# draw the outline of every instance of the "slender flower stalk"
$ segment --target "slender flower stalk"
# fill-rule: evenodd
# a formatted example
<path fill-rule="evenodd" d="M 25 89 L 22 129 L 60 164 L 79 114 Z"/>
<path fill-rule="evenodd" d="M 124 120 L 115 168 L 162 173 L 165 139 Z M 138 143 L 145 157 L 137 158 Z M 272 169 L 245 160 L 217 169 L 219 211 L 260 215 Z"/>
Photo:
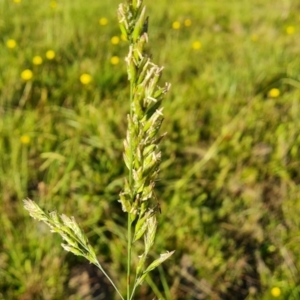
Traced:
<path fill-rule="evenodd" d="M 156 216 L 160 209 L 154 194 L 154 186 L 158 176 L 161 156 L 158 146 L 165 134 L 159 135 L 159 130 L 163 121 L 163 109 L 160 104 L 171 85 L 166 83 L 162 88 L 158 84 L 163 69 L 152 62 L 143 49 L 148 41 L 148 17 L 146 17 L 146 10 L 142 0 L 128 0 L 123 4 L 119 4 L 118 15 L 121 32 L 129 42 L 129 52 L 126 58 L 128 77 L 130 84 L 130 111 L 127 117 L 128 121 L 128 128 L 124 142 L 124 159 L 128 172 L 128 177 L 125 181 L 124 188 L 119 196 L 123 211 L 128 214 L 127 235 L 127 280 L 126 297 L 123 297 L 113 281 L 100 265 L 94 250 L 83 232 L 73 217 L 68 217 L 64 215 L 59 215 L 55 212 L 47 213 L 31 200 L 24 200 L 24 206 L 33 218 L 44 222 L 50 227 L 51 231 L 60 234 L 65 242 L 61 245 L 65 250 L 84 257 L 99 268 L 111 283 L 122 300 L 132 300 L 139 285 L 143 283 L 148 273 L 158 266 L 171 256 L 174 252 L 166 252 L 149 264 L 147 262 L 147 258 L 154 243 L 157 226 L 157 220 Z M 139 258 L 134 275 L 132 273 L 132 248 L 135 242 L 142 238 L 144 239 L 144 249 Z M 131 278 L 135 278 L 131 284 Z"/>

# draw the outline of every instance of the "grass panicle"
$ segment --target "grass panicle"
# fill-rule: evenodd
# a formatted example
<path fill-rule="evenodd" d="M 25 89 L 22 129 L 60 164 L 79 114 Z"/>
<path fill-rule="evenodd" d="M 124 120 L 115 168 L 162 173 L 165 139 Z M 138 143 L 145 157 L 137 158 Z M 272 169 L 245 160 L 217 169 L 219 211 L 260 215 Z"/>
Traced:
<path fill-rule="evenodd" d="M 145 52 L 145 45 L 148 41 L 148 19 L 145 8 L 142 1 L 131 1 L 119 5 L 118 14 L 120 27 L 122 33 L 129 42 L 129 52 L 126 58 L 128 78 L 130 85 L 130 112 L 128 116 L 128 129 L 126 139 L 124 142 L 124 160 L 129 172 L 128 178 L 125 183 L 125 187 L 123 191 L 120 195 L 120 200 L 123 210 L 128 213 L 128 250 L 127 295 L 130 295 L 130 284 L 131 252 L 132 242 L 144 236 L 144 252 L 140 257 L 133 289 L 135 291 L 136 285 L 142 283 L 147 273 L 164 261 L 159 259 L 151 264 L 152 268 L 146 268 L 146 258 L 154 242 L 157 225 L 156 215 L 159 210 L 158 204 L 155 200 L 154 189 L 156 179 L 157 180 L 161 158 L 161 153 L 158 147 L 160 142 L 164 135 L 159 135 L 159 130 L 163 121 L 163 109 L 161 105 L 163 98 L 170 88 L 170 84 L 166 83 L 164 87 L 159 87 L 158 82 L 162 74 L 163 68 L 158 66 L 152 62 Z M 167 259 L 173 252 L 163 256 Z M 134 220 L 136 222 L 132 233 L 132 228 Z"/>
<path fill-rule="evenodd" d="M 160 209 L 154 193 L 155 182 L 158 176 L 161 157 L 161 153 L 158 147 L 161 140 L 165 134 L 160 135 L 159 130 L 163 121 L 163 109 L 160 104 L 171 85 L 167 83 L 162 88 L 158 84 L 163 68 L 153 63 L 145 53 L 144 47 L 148 40 L 148 17 L 146 17 L 146 9 L 142 1 L 128 1 L 119 5 L 118 12 L 119 22 L 122 34 L 129 42 L 129 52 L 126 58 L 128 77 L 130 84 L 130 112 L 128 116 L 128 128 L 124 145 L 124 160 L 129 172 L 123 190 L 120 194 L 120 200 L 124 212 L 128 213 L 127 264 L 127 286 L 126 299 L 133 299 L 137 286 L 143 283 L 148 273 L 157 267 L 172 255 L 174 251 L 164 253 L 147 266 L 147 258 L 155 240 L 157 225 L 156 215 Z M 59 233 L 65 242 L 61 245 L 65 250 L 84 257 L 102 271 L 112 284 L 121 298 L 124 299 L 122 295 L 109 276 L 105 272 L 97 259 L 94 249 L 89 243 L 85 235 L 73 217 L 69 217 L 63 214 L 59 216 L 56 212 L 46 213 L 33 200 L 24 200 L 24 206 L 29 212 L 32 217 L 47 224 L 53 232 Z M 131 286 L 131 276 L 132 264 L 131 259 L 133 243 L 142 238 L 144 236 L 144 253 L 140 255 L 138 264 L 136 268 L 134 282 Z"/>

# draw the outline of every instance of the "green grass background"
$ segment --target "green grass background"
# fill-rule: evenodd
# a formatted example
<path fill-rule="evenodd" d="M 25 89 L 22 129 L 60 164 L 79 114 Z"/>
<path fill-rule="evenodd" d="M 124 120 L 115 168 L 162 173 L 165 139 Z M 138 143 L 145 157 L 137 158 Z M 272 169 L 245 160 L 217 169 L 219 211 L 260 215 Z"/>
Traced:
<path fill-rule="evenodd" d="M 165 119 L 162 130 L 169 133 L 162 143 L 162 161 L 160 179 L 157 183 L 157 193 L 162 209 L 153 257 L 168 250 L 177 250 L 172 258 L 147 280 L 154 291 L 146 285 L 142 286 L 136 299 L 248 299 L 300 299 L 300 227 L 300 164 L 299 159 L 300 131 L 300 3 L 292 0 L 234 0 L 230 1 L 208 0 L 145 1 L 150 19 L 148 48 L 155 62 L 165 66 L 163 80 L 172 83 L 172 89 L 164 103 Z M 122 213 L 118 199 L 126 172 L 122 158 L 128 108 L 128 84 L 124 60 L 128 47 L 125 41 L 113 46 L 110 38 L 120 35 L 116 15 L 118 0 L 63 0 L 53 1 L 23 0 L 19 3 L 9 0 L 0 0 L 0 296 L 0 300 L 58 299 L 98 299 L 82 295 L 71 284 L 73 267 L 84 266 L 84 261 L 65 252 L 60 245 L 61 239 L 30 218 L 22 206 L 22 199 L 29 197 L 46 209 L 75 216 L 99 254 L 99 259 L 120 287 L 126 287 L 126 215 Z M 32 80 L 25 82 L 20 75 L 25 68 L 34 71 Z M 84 72 L 92 76 L 91 84 L 83 85 L 79 79 Z M 46 60 L 45 52 L 52 49 L 57 54 L 53 60 Z M 33 65 L 32 60 L 38 54 L 44 59 L 41 65 Z M 13 38 L 18 45 L 11 50 L 6 43 Z M 274 88 L 280 91 L 279 97 L 271 97 L 269 91 Z M 111 56 L 119 56 L 120 64 L 111 65 Z M 99 18 L 107 18 L 108 23 L 105 27 L 99 24 Z M 176 20 L 182 25 L 178 30 L 171 26 Z M 193 42 L 201 42 L 201 49 L 193 49 Z M 274 287 L 282 293 L 275 298 Z M 191 26 L 184 26 L 187 19 L 191 20 Z M 30 138 L 29 144 L 24 143 L 24 136 Z M 111 291 L 107 299 L 114 299 Z"/>

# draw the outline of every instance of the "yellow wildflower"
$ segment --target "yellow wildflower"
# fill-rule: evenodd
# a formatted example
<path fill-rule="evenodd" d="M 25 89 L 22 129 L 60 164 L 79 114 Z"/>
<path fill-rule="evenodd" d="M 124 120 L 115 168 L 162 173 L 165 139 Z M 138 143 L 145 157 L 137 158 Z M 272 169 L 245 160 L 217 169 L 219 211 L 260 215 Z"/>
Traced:
<path fill-rule="evenodd" d="M 119 64 L 119 62 L 120 60 L 118 56 L 113 56 L 113 58 L 112 56 L 110 60 L 111 64 L 115 65 Z"/>
<path fill-rule="evenodd" d="M 280 288 L 276 287 L 274 287 L 271 289 L 271 293 L 273 297 L 279 297 L 281 295 L 281 291 Z"/>
<path fill-rule="evenodd" d="M 181 23 L 178 21 L 174 21 L 172 24 L 172 28 L 176 30 L 177 30 L 181 27 Z"/>
<path fill-rule="evenodd" d="M 31 80 L 33 76 L 33 72 L 29 69 L 25 69 L 25 70 L 21 72 L 21 78 L 26 81 L 27 81 Z"/>
<path fill-rule="evenodd" d="M 258 36 L 256 34 L 252 34 L 254 35 L 251 35 L 251 40 L 255 42 L 256 41 L 258 40 Z"/>
<path fill-rule="evenodd" d="M 286 33 L 289 35 L 293 35 L 295 32 L 295 27 L 293 26 L 287 26 L 286 29 Z"/>
<path fill-rule="evenodd" d="M 52 9 L 56 9 L 57 5 L 57 2 L 56 1 L 52 1 L 50 2 L 50 6 Z"/>
<path fill-rule="evenodd" d="M 268 96 L 272 98 L 275 98 L 279 97 L 280 94 L 280 90 L 277 88 L 273 88 L 268 92 Z"/>
<path fill-rule="evenodd" d="M 80 82 L 85 85 L 89 84 L 92 80 L 92 79 L 91 75 L 90 75 L 86 73 L 85 73 L 81 75 L 80 78 Z"/>
<path fill-rule="evenodd" d="M 33 64 L 36 65 L 41 65 L 43 62 L 43 60 L 41 56 L 34 56 L 32 60 Z"/>
<path fill-rule="evenodd" d="M 190 27 L 192 23 L 193 22 L 189 19 L 187 19 L 184 21 L 184 25 L 187 27 Z"/>
<path fill-rule="evenodd" d="M 23 144 L 29 144 L 31 140 L 31 138 L 27 135 L 22 135 L 20 138 L 20 142 Z"/>
<path fill-rule="evenodd" d="M 119 44 L 120 40 L 121 39 L 117 36 L 113 36 L 111 39 L 111 43 L 114 45 L 115 45 Z"/>
<path fill-rule="evenodd" d="M 52 50 L 48 50 L 45 55 L 47 56 L 45 57 L 49 60 L 51 60 L 55 58 L 55 52 Z"/>
<path fill-rule="evenodd" d="M 20 1 L 22 0 L 13 0 L 13 2 L 18 3 L 22 2 Z"/>
<path fill-rule="evenodd" d="M 196 41 L 192 43 L 192 48 L 195 50 L 199 50 L 202 46 L 201 42 L 197 41 Z"/>
<path fill-rule="evenodd" d="M 6 43 L 7 48 L 11 49 L 15 48 L 17 44 L 15 40 L 13 39 L 8 39 Z"/>
<path fill-rule="evenodd" d="M 108 19 L 106 18 L 100 18 L 99 20 L 99 24 L 102 26 L 104 26 L 108 24 Z"/>

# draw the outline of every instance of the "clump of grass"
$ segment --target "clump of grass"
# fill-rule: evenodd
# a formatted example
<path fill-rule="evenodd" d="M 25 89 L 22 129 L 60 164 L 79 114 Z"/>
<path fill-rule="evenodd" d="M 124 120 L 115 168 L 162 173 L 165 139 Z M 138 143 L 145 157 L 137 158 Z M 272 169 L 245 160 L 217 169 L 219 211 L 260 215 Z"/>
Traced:
<path fill-rule="evenodd" d="M 143 283 L 148 273 L 157 267 L 172 255 L 175 251 L 163 253 L 151 263 L 147 265 L 147 258 L 153 245 L 156 234 L 157 224 L 156 215 L 161 211 L 155 197 L 154 188 L 158 175 L 161 156 L 158 146 L 164 135 L 159 135 L 159 130 L 163 121 L 163 109 L 160 104 L 171 85 L 166 83 L 162 88 L 158 84 L 163 68 L 155 65 L 145 53 L 144 47 L 148 40 L 148 17 L 146 17 L 146 10 L 142 0 L 132 0 L 119 5 L 118 15 L 121 32 L 129 42 L 129 52 L 126 58 L 128 77 L 130 84 L 130 111 L 128 115 L 128 128 L 126 138 L 124 142 L 124 160 L 129 173 L 123 190 L 120 194 L 120 201 L 123 211 L 128 214 L 127 233 L 127 283 L 126 300 L 133 299 L 137 287 Z M 47 224 L 53 232 L 59 233 L 64 241 L 62 247 L 73 254 L 85 257 L 89 262 L 97 266 L 109 280 L 119 295 L 121 299 L 125 299 L 122 294 L 100 264 L 93 248 L 89 243 L 84 233 L 74 219 L 63 214 L 59 215 L 54 211 L 50 213 L 44 212 L 33 200 L 24 200 L 24 205 L 32 217 Z M 136 241 L 144 238 L 143 252 L 140 256 L 134 274 L 132 274 L 132 249 Z M 135 279 L 131 284 L 131 276 Z"/>

